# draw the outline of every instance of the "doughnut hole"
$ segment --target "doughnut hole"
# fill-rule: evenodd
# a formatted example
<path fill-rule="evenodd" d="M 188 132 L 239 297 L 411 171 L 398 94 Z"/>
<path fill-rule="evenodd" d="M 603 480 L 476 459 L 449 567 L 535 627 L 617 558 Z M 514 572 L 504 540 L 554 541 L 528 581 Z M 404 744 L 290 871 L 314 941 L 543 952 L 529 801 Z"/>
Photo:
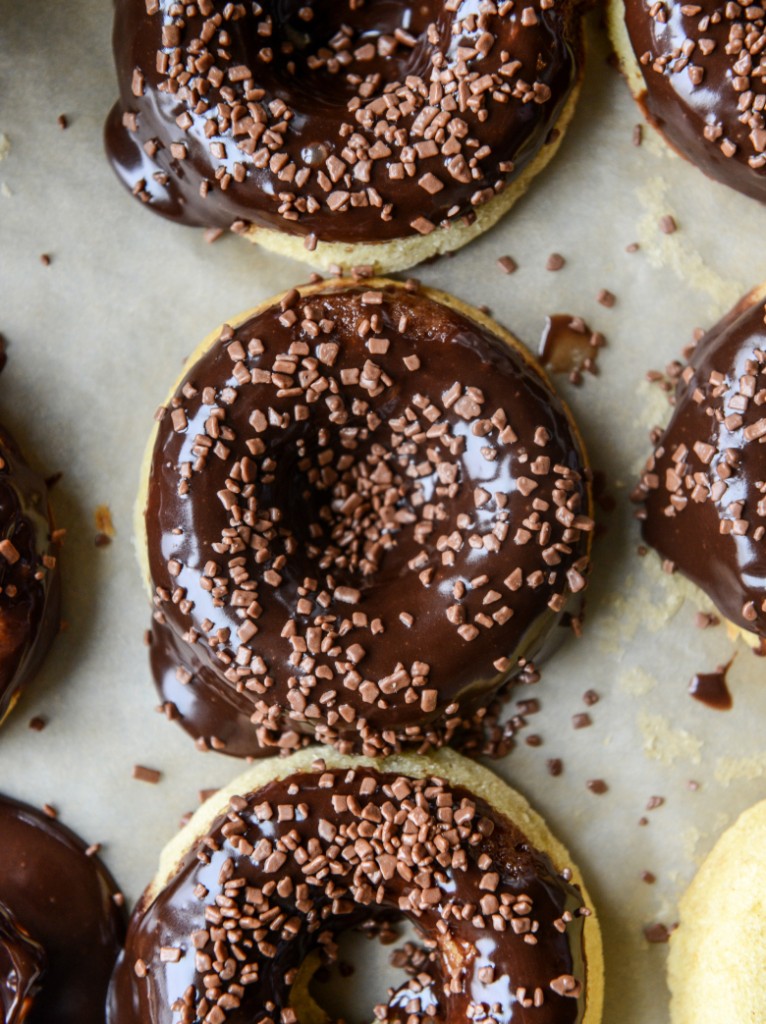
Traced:
<path fill-rule="evenodd" d="M 377 1018 L 384 1006 L 390 1011 L 417 997 L 424 1010 L 437 1005 L 432 984 L 423 984 L 425 974 L 433 970 L 432 958 L 415 929 L 400 915 L 384 914 L 381 919 L 353 929 L 348 929 L 337 936 L 337 948 L 330 963 L 321 963 L 317 954 L 307 958 L 293 987 L 292 1002 L 298 1009 L 300 1024 L 320 1024 L 324 1021 L 370 1021 Z M 421 990 L 416 994 L 410 986 L 410 979 L 419 974 L 422 979 L 416 986 Z"/>

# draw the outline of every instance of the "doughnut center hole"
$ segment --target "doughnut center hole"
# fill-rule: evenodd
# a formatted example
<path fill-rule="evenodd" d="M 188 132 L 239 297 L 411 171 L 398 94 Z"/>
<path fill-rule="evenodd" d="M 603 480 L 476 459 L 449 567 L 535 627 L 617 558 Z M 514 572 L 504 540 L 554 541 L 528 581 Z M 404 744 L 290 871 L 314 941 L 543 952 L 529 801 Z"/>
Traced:
<path fill-rule="evenodd" d="M 309 987 L 310 994 L 331 1021 L 337 1024 L 369 1024 L 374 1018 L 374 1007 L 401 999 L 396 994 L 407 985 L 418 965 L 427 960 L 428 955 L 414 926 L 404 918 L 391 923 L 377 924 L 371 929 L 349 929 L 337 936 L 337 958 L 334 962 L 321 965 L 314 975 Z"/>
<path fill-rule="evenodd" d="M 298 439 L 286 473 L 279 475 L 280 487 L 287 487 L 287 493 L 277 497 L 275 504 L 286 511 L 284 525 L 293 535 L 304 558 L 309 561 L 313 572 L 332 573 L 337 585 L 356 587 L 364 581 L 380 580 L 385 566 L 385 576 L 396 576 L 408 570 L 407 563 L 420 547 L 415 536 L 421 508 L 432 496 L 434 484 L 431 477 L 413 475 L 412 461 L 409 454 L 397 457 L 389 444 L 383 444 L 384 434 L 375 430 L 367 440 L 350 441 L 339 434 L 320 428 L 318 444 Z"/>

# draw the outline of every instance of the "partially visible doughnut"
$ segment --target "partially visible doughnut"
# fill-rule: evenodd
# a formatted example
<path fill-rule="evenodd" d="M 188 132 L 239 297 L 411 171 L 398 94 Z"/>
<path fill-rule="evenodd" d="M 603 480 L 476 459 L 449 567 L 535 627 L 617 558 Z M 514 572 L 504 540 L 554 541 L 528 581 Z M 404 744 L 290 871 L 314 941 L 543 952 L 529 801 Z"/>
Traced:
<path fill-rule="evenodd" d="M 107 985 L 123 938 L 123 917 L 115 898 L 119 890 L 98 857 L 71 831 L 34 808 L 0 795 L 0 1019 L 9 1024 L 104 1024 Z"/>
<path fill-rule="evenodd" d="M 108 1024 L 162 1024 L 202 1020 L 224 1024 L 267 1024 L 324 1019 L 308 990 L 312 959 L 347 929 L 392 916 L 411 920 L 431 954 L 423 976 L 398 990 L 387 1005 L 376 1009 L 377 1020 L 440 1021 L 451 1024 L 473 1020 L 496 1024 L 599 1024 L 603 1006 L 603 966 L 599 927 L 580 875 L 564 849 L 524 799 L 490 772 L 446 749 L 433 757 L 409 755 L 380 760 L 346 757 L 329 748 L 312 749 L 262 762 L 208 800 L 162 854 L 159 871 L 137 905 L 110 990 Z"/>
<path fill-rule="evenodd" d="M 766 285 L 749 294 L 699 341 L 681 375 L 673 414 L 642 474 L 638 496 L 644 503 L 643 535 L 668 565 L 679 570 L 708 595 L 725 618 L 752 639 L 753 646 L 761 646 L 766 635 L 766 448 L 763 443 L 766 428 Z"/>
<path fill-rule="evenodd" d="M 608 0 L 608 16 L 610 33 L 620 64 L 632 92 L 650 123 L 659 130 L 669 144 L 708 176 L 762 202 L 766 201 L 766 120 L 764 104 L 766 93 L 761 66 L 762 37 L 766 26 L 766 16 L 759 6 L 710 0 L 692 4 L 679 0 L 663 0 L 654 4 L 641 0 Z"/>
<path fill-rule="evenodd" d="M 324 268 L 369 265 L 382 272 L 405 268 L 439 253 L 458 248 L 496 222 L 554 155 L 573 113 L 584 63 L 580 0 L 526 0 L 522 3 L 426 0 L 417 4 L 400 0 L 314 0 L 250 4 L 203 0 L 181 4 L 166 0 L 118 0 L 113 37 L 121 97 L 108 119 L 106 138 L 110 159 L 120 179 L 146 206 L 183 223 L 237 229 L 255 243 Z"/>
<path fill-rule="evenodd" d="M 316 739 L 373 755 L 425 742 L 440 744 L 542 650 L 572 594 L 585 588 L 592 526 L 587 465 L 576 427 L 536 363 L 513 336 L 476 310 L 443 294 L 380 280 L 363 283 L 331 282 L 293 291 L 265 303 L 221 328 L 202 343 L 164 406 L 149 445 L 137 510 L 139 545 L 156 608 L 151 651 L 153 671 L 168 712 L 204 745 L 242 756 L 284 752 Z"/>
<path fill-rule="evenodd" d="M 28 465 L 10 433 L 0 426 L 0 725 L 11 711 L 25 686 L 32 680 L 59 629 L 60 586 L 57 562 L 58 546 L 53 537 L 53 525 L 46 484 Z"/>
<path fill-rule="evenodd" d="M 46 965 L 46 960 L 44 948 L 30 936 L 5 904 L 0 903 L 0 1020 L 5 1024 L 23 1024 L 33 1006 Z"/>
<path fill-rule="evenodd" d="M 766 848 L 766 802 L 761 802 L 748 810 L 722 835 L 696 875 L 680 903 L 680 925 L 671 935 L 668 965 L 672 1024 L 762 1024 L 766 1019 L 766 991 L 761 983 L 766 957 L 766 888 L 763 853 Z"/>

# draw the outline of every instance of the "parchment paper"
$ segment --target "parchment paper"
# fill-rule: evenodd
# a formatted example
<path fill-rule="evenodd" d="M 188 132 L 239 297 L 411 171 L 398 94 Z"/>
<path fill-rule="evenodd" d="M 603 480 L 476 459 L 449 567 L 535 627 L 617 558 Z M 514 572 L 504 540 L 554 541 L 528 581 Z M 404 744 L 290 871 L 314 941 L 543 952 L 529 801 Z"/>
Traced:
<path fill-rule="evenodd" d="M 538 697 L 543 709 L 526 730 L 544 737 L 538 749 L 523 743 L 496 768 L 543 812 L 583 869 L 602 918 L 607 962 L 607 1021 L 617 1024 L 665 1024 L 664 947 L 644 942 L 644 924 L 675 921 L 675 903 L 699 861 L 739 811 L 765 795 L 766 666 L 740 645 L 730 676 L 735 708 L 726 714 L 709 710 L 685 694 L 690 677 L 729 659 L 731 647 L 722 628 L 699 631 L 693 622 L 697 606 L 680 583 L 661 574 L 656 556 L 637 557 L 638 531 L 627 497 L 648 448 L 647 429 L 668 414 L 662 393 L 643 382 L 646 370 L 675 359 L 697 325 L 710 325 L 740 294 L 763 278 L 766 209 L 706 179 L 645 132 L 641 148 L 631 142 L 639 114 L 613 68 L 594 18 L 584 96 L 560 154 L 508 218 L 467 250 L 416 272 L 423 280 L 482 305 L 534 347 L 549 312 L 580 314 L 608 337 L 600 374 L 577 389 L 561 384 L 579 420 L 595 467 L 605 472 L 618 508 L 602 513 L 584 638 L 569 640 L 544 669 L 542 682 L 517 697 Z M 141 456 L 153 413 L 188 352 L 216 323 L 308 277 L 309 269 L 261 252 L 233 236 L 207 245 L 201 233 L 171 225 L 141 209 L 117 184 L 101 152 L 102 123 L 116 93 L 110 51 L 111 4 L 103 0 L 0 2 L 0 240 L 0 329 L 9 341 L 9 363 L 0 380 L 0 413 L 43 473 L 64 472 L 52 495 L 56 516 L 68 532 L 63 556 L 66 632 L 59 637 L 42 673 L 0 735 L 0 789 L 19 798 L 58 806 L 63 820 L 89 840 L 104 842 L 104 857 L 132 902 L 155 870 L 158 852 L 202 789 L 223 784 L 242 768 L 241 762 L 196 751 L 184 732 L 157 714 L 142 636 L 151 619 L 134 557 L 131 516 Z M 370 964 L 343 983 L 348 990 L 384 995 L 383 969 Z M 95 547 L 94 508 L 109 504 L 117 533 L 110 547 Z M 130 778 L 134 763 L 161 769 L 162 783 L 152 787 Z M 519 261 L 518 273 L 506 277 L 494 262 L 507 253 Z M 546 257 L 555 250 L 568 261 L 558 274 L 545 271 Z M 680 230 L 664 236 L 657 225 L 663 213 L 675 216 Z M 593 727 L 574 731 L 571 716 L 589 710 Z M 609 792 L 596 797 L 585 786 L 594 777 L 607 780 Z M 553 780 L 544 762 L 561 756 L 565 773 Z M 617 294 L 612 310 L 595 300 L 601 287 Z M 592 687 L 602 698 L 588 710 L 581 695 Z M 36 714 L 49 720 L 42 734 L 27 728 Z M 658 795 L 665 805 L 647 813 L 647 799 Z M 645 869 L 658 877 L 653 887 L 640 880 Z M 369 993 L 358 1017 L 370 1019 Z M 70 120 L 66 132 L 56 125 L 60 113 Z"/>

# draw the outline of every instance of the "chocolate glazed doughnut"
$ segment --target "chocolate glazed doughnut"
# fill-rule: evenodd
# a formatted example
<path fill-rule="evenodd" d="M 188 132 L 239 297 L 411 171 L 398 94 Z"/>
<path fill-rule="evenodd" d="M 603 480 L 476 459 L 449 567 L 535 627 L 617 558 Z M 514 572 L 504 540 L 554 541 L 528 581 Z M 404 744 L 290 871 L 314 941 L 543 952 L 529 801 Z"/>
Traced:
<path fill-rule="evenodd" d="M 0 725 L 17 701 L 23 688 L 34 676 L 59 629 L 60 590 L 56 543 L 45 483 L 27 464 L 11 435 L 0 425 Z"/>
<path fill-rule="evenodd" d="M 488 1024 L 597 1024 L 601 1020 L 603 966 L 598 925 L 581 878 L 568 855 L 523 798 L 486 770 L 446 749 L 436 757 L 400 756 L 378 762 L 317 749 L 259 764 L 205 804 L 163 854 L 159 871 L 137 906 L 110 991 L 108 1024 L 168 1024 L 208 1021 L 215 1024 L 263 1024 L 328 1019 L 308 991 L 320 950 L 330 950 L 341 933 L 366 922 L 404 918 L 413 923 L 430 955 L 423 970 L 374 1012 L 382 1022 L 482 1021 Z"/>
<path fill-rule="evenodd" d="M 766 452 L 762 440 L 766 433 L 766 327 L 764 323 L 766 287 L 762 286 L 744 299 L 698 343 L 678 385 L 674 414 L 642 476 L 638 496 L 644 503 L 643 536 L 662 556 L 707 593 L 728 621 L 743 631 L 753 646 L 762 645 L 766 630 Z"/>
<path fill-rule="evenodd" d="M 520 343 L 482 314 L 441 294 L 376 280 L 363 285 L 339 281 L 291 291 L 223 327 L 203 343 L 162 411 L 149 447 L 138 530 L 156 610 L 151 650 L 152 668 L 169 716 L 177 718 L 202 745 L 242 756 L 286 751 L 316 739 L 368 754 L 388 753 L 406 744 L 443 743 L 542 647 L 572 593 L 584 589 L 592 525 L 584 454 L 567 411 Z"/>
<path fill-rule="evenodd" d="M 493 225 L 553 155 L 573 112 L 582 71 L 583 50 L 580 0 L 528 0 L 513 2 L 366 0 L 316 0 L 233 4 L 219 0 L 176 3 L 171 0 L 117 0 L 113 40 L 121 95 L 106 124 L 108 157 L 122 182 L 148 207 L 183 223 L 233 229 L 268 247 L 325 268 L 366 264 L 391 272 L 440 252 L 453 250 Z"/>
<path fill-rule="evenodd" d="M 0 795 L 0 1020 L 7 1024 L 104 1024 L 106 990 L 123 935 L 123 918 L 115 900 L 117 889 L 113 880 L 96 856 L 69 830 L 34 809 Z"/>
<path fill-rule="evenodd" d="M 761 67 L 762 38 L 766 24 L 763 8 L 736 3 L 705 0 L 696 5 L 677 0 L 664 0 L 653 5 L 642 0 L 609 0 L 609 17 L 612 40 L 631 89 L 649 120 L 675 149 L 711 177 L 753 198 L 766 202 L 766 122 L 763 117 L 766 92 Z"/>

